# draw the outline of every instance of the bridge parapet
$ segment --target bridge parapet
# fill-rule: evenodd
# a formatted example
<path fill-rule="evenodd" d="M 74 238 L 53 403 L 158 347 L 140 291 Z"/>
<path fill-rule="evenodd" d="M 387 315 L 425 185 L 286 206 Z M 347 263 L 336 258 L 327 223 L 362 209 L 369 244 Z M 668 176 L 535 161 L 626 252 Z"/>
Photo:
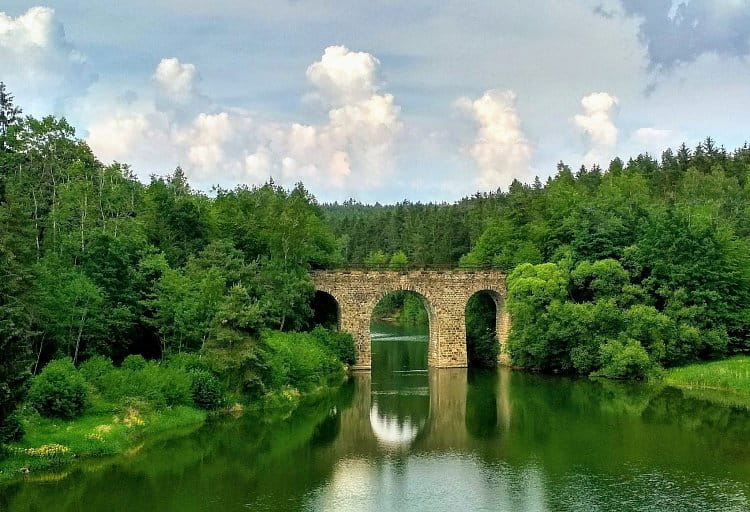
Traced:
<path fill-rule="evenodd" d="M 505 274 L 497 270 L 478 269 L 410 270 L 337 269 L 312 271 L 311 277 L 316 289 L 330 294 L 339 304 L 339 324 L 341 329 L 354 335 L 357 351 L 356 369 L 369 369 L 371 365 L 370 321 L 377 302 L 389 293 L 401 290 L 414 292 L 421 297 L 428 313 L 430 327 L 428 362 L 431 367 L 463 367 L 467 366 L 465 311 L 469 298 L 477 292 L 486 291 L 494 298 L 497 308 L 497 332 L 501 347 L 501 359 L 505 357 L 505 342 L 510 326 L 510 319 L 505 307 L 506 289 Z"/>

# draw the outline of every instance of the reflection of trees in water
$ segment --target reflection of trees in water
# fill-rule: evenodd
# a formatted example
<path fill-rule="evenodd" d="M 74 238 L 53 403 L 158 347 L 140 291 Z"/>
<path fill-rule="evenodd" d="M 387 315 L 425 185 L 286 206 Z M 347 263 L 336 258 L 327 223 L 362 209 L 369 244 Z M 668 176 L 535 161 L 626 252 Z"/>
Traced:
<path fill-rule="evenodd" d="M 494 438 L 499 434 L 497 402 L 497 373 L 492 370 L 468 372 L 468 381 L 466 402 L 465 423 L 467 431 L 471 436 L 482 439 Z"/>

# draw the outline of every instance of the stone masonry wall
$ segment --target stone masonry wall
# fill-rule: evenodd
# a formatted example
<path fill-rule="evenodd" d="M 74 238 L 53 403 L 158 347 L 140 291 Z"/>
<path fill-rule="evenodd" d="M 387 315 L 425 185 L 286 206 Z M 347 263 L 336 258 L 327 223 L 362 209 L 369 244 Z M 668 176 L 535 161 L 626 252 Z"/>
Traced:
<path fill-rule="evenodd" d="M 339 322 L 341 330 L 349 332 L 354 336 L 358 356 L 355 369 L 370 369 L 371 363 L 370 319 L 376 305 L 386 294 L 400 290 L 408 290 L 421 295 L 428 313 L 430 332 L 428 354 L 428 364 L 432 367 L 467 367 L 465 308 L 470 297 L 480 291 L 488 291 L 497 304 L 497 331 L 500 344 L 500 362 L 505 363 L 509 362 L 505 345 L 510 327 L 510 318 L 505 307 L 506 287 L 504 274 L 497 271 L 472 271 L 456 269 L 445 271 L 402 271 L 358 270 L 312 271 L 311 277 L 316 289 L 327 293 L 334 297 L 339 306 Z"/>

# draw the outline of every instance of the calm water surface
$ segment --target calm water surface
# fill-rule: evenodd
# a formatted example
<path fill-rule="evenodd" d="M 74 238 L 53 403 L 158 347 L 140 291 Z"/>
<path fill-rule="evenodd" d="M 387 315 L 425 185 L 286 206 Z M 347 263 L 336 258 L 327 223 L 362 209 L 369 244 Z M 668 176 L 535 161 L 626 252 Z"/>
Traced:
<path fill-rule="evenodd" d="M 546 377 L 507 371 L 426 370 L 426 336 L 379 325 L 373 339 L 373 373 L 359 374 L 332 396 L 298 409 L 289 419 L 273 422 L 249 415 L 239 419 L 221 418 L 184 437 L 152 443 L 117 458 L 85 462 L 58 475 L 36 476 L 0 489 L 0 510 L 19 511 L 296 511 L 468 511 L 479 510 L 542 511 L 588 510 L 699 511 L 750 510 L 750 416 L 744 411 L 685 397 L 680 391 L 643 385 Z"/>

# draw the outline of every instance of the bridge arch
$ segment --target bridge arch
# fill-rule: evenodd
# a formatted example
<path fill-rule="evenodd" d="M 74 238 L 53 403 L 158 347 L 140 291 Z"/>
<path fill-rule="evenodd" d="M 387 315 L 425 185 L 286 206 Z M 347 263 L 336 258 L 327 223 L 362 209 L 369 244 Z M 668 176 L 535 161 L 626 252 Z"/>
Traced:
<path fill-rule="evenodd" d="M 340 303 L 334 295 L 324 290 L 315 290 L 312 302 L 313 317 L 312 322 L 312 326 L 321 325 L 328 328 L 340 329 L 341 312 Z"/>
<path fill-rule="evenodd" d="M 504 306 L 504 299 L 506 295 L 505 275 L 498 271 L 470 271 L 457 269 L 446 271 L 416 270 L 406 271 L 384 270 L 317 270 L 310 274 L 316 290 L 330 294 L 339 304 L 340 329 L 353 334 L 357 351 L 357 362 L 354 369 L 371 369 L 371 357 L 370 321 L 377 302 L 388 293 L 401 290 L 412 291 L 424 297 L 430 320 L 430 342 L 428 364 L 433 367 L 463 367 L 467 366 L 465 310 L 469 298 L 478 291 L 489 290 L 502 300 L 497 331 L 503 348 L 510 324 L 510 319 Z"/>
<path fill-rule="evenodd" d="M 494 310 L 492 326 L 498 341 L 499 347 L 498 353 L 499 359 L 499 363 L 504 364 L 508 363 L 507 349 L 506 342 L 510 324 L 510 318 L 506 308 L 504 290 L 497 287 L 488 287 L 474 290 L 469 296 L 466 302 L 465 308 L 467 319 L 467 329 L 468 327 L 468 309 L 473 298 L 489 297 L 494 305 Z M 469 332 L 467 330 L 467 346 Z"/>
<path fill-rule="evenodd" d="M 428 365 L 433 367 L 433 362 L 436 356 L 435 351 L 437 349 L 438 335 L 438 326 L 437 317 L 435 313 L 434 299 L 430 299 L 430 291 L 407 284 L 399 284 L 393 287 L 385 287 L 377 291 L 373 296 L 373 300 L 368 306 L 369 315 L 368 322 L 370 326 L 372 319 L 372 315 L 378 303 L 391 293 L 402 291 L 413 293 L 420 299 L 427 313 L 428 319 L 428 333 L 429 337 L 428 352 Z M 369 335 L 369 326 L 368 328 L 369 343 L 371 348 L 371 335 Z"/>

